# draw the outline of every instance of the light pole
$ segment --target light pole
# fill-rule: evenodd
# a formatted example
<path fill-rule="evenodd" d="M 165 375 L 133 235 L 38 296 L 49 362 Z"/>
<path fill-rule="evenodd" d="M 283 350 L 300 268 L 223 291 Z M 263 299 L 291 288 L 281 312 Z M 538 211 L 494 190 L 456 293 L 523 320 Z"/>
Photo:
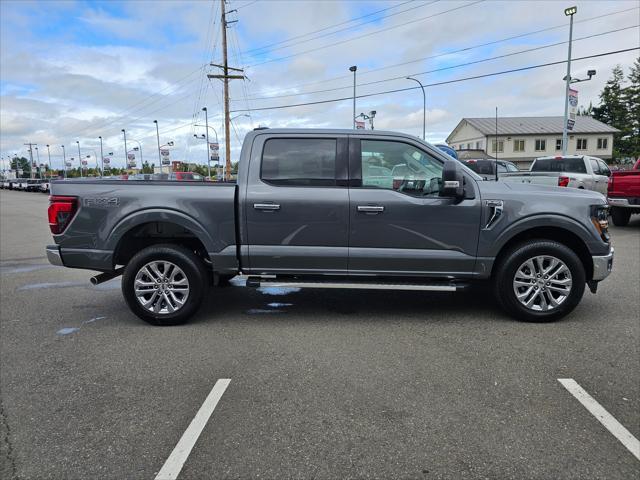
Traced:
<path fill-rule="evenodd" d="M 48 162 L 49 168 L 52 168 L 50 154 L 50 145 L 48 144 L 45 146 L 47 147 L 48 155 Z"/>
<path fill-rule="evenodd" d="M 63 153 L 63 177 L 66 178 L 67 169 L 66 162 L 66 156 L 65 147 L 66 146 L 62 145 L 61 146 Z"/>
<path fill-rule="evenodd" d="M 564 10 L 565 15 L 570 17 L 570 27 L 568 49 L 567 72 L 566 76 L 565 89 L 564 119 L 563 125 L 562 148 L 562 153 L 564 157 L 567 153 L 567 148 L 568 138 L 567 138 L 569 94 L 571 79 L 571 54 L 572 42 L 573 20 L 573 15 L 577 13 L 577 7 L 573 6 Z"/>
<path fill-rule="evenodd" d="M 153 123 L 155 124 L 156 128 L 157 137 L 158 151 L 158 156 L 160 169 L 160 173 L 163 173 L 163 169 L 161 157 L 160 147 L 159 130 L 158 121 L 154 119 Z"/>
<path fill-rule="evenodd" d="M 82 158 L 80 150 L 80 146 L 79 141 L 76 141 L 78 149 L 78 156 L 80 164 L 80 178 L 84 177 L 83 176 L 82 165 Z"/>
<path fill-rule="evenodd" d="M 416 82 L 420 85 L 422 91 L 423 99 L 423 133 L 422 138 L 423 136 L 423 141 L 426 141 L 426 95 L 424 86 L 418 79 L 411 77 L 406 77 L 406 79 L 415 81 Z"/>
<path fill-rule="evenodd" d="M 203 107 L 202 109 L 205 113 L 206 138 L 207 161 L 208 169 L 208 177 L 210 181 L 211 179 L 211 168 L 210 161 L 211 157 L 210 152 L 210 148 L 208 132 L 208 114 L 207 107 Z M 227 153 L 227 158 L 229 157 L 229 153 Z"/>
<path fill-rule="evenodd" d="M 354 65 L 349 68 L 350 71 L 353 72 L 353 115 L 352 113 L 353 121 L 353 129 L 356 129 L 356 76 L 357 66 Z"/>
<path fill-rule="evenodd" d="M 37 163 L 38 167 L 38 171 L 40 178 L 41 180 L 42 178 L 42 172 L 41 163 L 39 157 L 39 151 L 37 146 L 35 147 L 36 153 Z"/>
<path fill-rule="evenodd" d="M 105 176 L 104 175 L 104 163 L 103 144 L 103 139 L 100 135 L 99 137 L 100 143 L 100 149 L 101 169 L 101 177 Z"/>
<path fill-rule="evenodd" d="M 123 134 L 124 141 L 125 159 L 125 165 L 127 169 L 129 168 L 128 153 L 126 139 L 126 133 L 125 129 L 121 129 L 121 131 Z"/>

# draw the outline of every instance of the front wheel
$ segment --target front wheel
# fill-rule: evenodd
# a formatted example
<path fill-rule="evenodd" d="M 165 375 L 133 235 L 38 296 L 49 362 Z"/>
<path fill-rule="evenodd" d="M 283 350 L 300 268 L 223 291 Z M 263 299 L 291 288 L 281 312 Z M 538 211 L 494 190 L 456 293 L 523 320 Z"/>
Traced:
<path fill-rule="evenodd" d="M 122 279 L 122 291 L 128 306 L 136 315 L 150 324 L 165 326 L 185 323 L 200 308 L 206 286 L 206 271 L 200 258 L 184 247 L 166 244 L 153 246 L 143 249 L 133 257 L 126 267 Z"/>
<path fill-rule="evenodd" d="M 554 241 L 540 239 L 521 244 L 508 251 L 499 262 L 495 275 L 495 290 L 498 301 L 507 312 L 519 320 L 534 322 L 548 322 L 560 319 L 572 311 L 578 304 L 584 293 L 586 278 L 584 268 L 578 256 L 566 246 Z"/>

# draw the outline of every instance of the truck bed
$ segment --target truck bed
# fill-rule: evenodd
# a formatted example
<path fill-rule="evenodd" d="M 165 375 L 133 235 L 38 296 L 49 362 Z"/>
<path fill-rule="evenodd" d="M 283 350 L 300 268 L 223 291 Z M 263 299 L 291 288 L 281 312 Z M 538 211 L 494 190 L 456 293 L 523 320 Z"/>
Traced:
<path fill-rule="evenodd" d="M 185 182 L 170 181 L 80 180 L 59 180 L 51 183 L 51 196 L 66 196 L 77 197 L 77 211 L 63 234 L 53 236 L 66 266 L 104 271 L 111 271 L 122 259 L 118 258 L 137 240 L 131 230 L 150 232 L 160 241 L 164 237 L 169 238 L 177 236 L 194 237 L 194 244 L 201 245 L 212 259 L 219 259 L 221 267 L 228 264 L 232 270 L 237 268 L 236 253 L 235 205 L 236 185 L 231 183 Z M 174 225 L 172 230 L 162 226 L 164 222 Z M 180 231 L 175 231 L 175 225 L 179 225 Z"/>

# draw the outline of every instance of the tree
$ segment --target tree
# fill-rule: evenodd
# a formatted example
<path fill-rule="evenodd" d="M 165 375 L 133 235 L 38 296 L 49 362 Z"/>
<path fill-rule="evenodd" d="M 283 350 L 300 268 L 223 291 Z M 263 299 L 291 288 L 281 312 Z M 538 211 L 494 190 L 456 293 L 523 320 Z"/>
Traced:
<path fill-rule="evenodd" d="M 634 63 L 627 78 L 629 82 L 629 86 L 623 89 L 623 99 L 628 113 L 629 129 L 627 144 L 628 148 L 627 154 L 635 158 L 640 157 L 640 56 Z"/>
<path fill-rule="evenodd" d="M 150 165 L 148 162 L 144 162 L 140 173 L 147 174 L 153 174 L 155 170 L 155 164 L 153 163 Z"/>
<path fill-rule="evenodd" d="M 11 161 L 11 169 L 13 170 L 22 169 L 23 171 L 22 175 L 15 175 L 19 178 L 29 178 L 31 173 L 31 168 L 30 163 L 28 159 L 24 157 L 14 157 Z"/>
<path fill-rule="evenodd" d="M 618 65 L 613 69 L 611 78 L 608 80 L 600 95 L 600 105 L 593 108 L 593 118 L 620 130 L 620 132 L 614 134 L 613 149 L 613 157 L 616 158 L 627 156 L 629 149 L 627 137 L 630 133 L 630 120 L 628 117 L 627 107 L 623 97 L 623 89 L 622 84 L 624 80 L 624 73 L 621 66 Z"/>
<path fill-rule="evenodd" d="M 593 114 L 593 106 L 591 101 L 590 101 L 589 105 L 586 109 L 584 106 L 579 106 L 577 110 L 577 115 L 582 116 L 592 116 Z"/>

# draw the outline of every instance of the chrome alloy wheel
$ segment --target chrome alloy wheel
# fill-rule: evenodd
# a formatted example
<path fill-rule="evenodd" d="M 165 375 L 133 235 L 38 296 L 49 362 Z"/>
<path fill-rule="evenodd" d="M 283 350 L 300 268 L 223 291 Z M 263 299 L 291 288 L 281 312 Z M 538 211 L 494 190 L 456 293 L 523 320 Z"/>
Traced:
<path fill-rule="evenodd" d="M 517 269 L 513 281 L 513 288 L 519 302 L 530 310 L 544 312 L 553 310 L 563 303 L 568 297 L 572 287 L 572 279 L 570 270 L 562 261 L 555 257 L 545 255 L 533 257 L 527 260 Z"/>
<path fill-rule="evenodd" d="M 151 312 L 162 314 L 174 313 L 183 307 L 189 295 L 189 282 L 183 271 L 176 265 L 170 262 L 161 260 L 147 263 L 137 272 L 134 283 L 135 294 L 142 307 Z"/>

